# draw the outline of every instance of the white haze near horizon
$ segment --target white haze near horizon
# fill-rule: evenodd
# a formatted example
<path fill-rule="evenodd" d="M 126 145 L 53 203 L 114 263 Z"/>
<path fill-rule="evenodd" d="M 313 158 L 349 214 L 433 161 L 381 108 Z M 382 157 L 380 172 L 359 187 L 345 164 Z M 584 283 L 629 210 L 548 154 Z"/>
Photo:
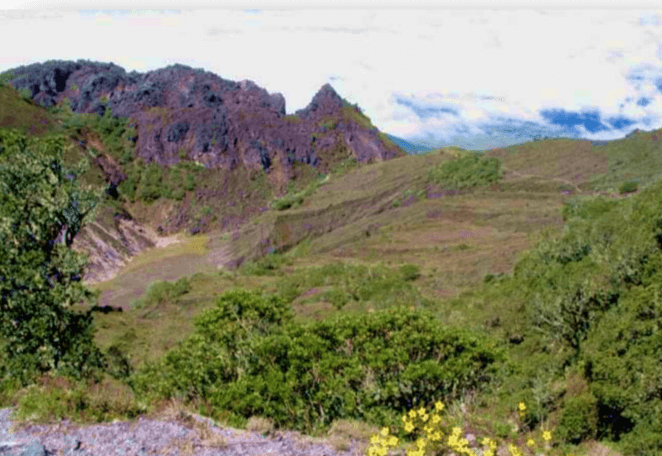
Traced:
<path fill-rule="evenodd" d="M 0 39 L 5 45 L 0 56 L 0 72 L 21 65 L 52 60 L 90 60 L 115 63 L 130 71 L 146 72 L 177 63 L 204 69 L 232 81 L 249 79 L 270 92 L 284 94 L 288 114 L 305 107 L 322 85 L 329 82 L 342 97 L 358 105 L 381 131 L 434 148 L 453 144 L 468 149 L 483 150 L 527 141 L 535 137 L 569 137 L 605 140 L 620 138 L 636 128 L 647 130 L 662 128 L 662 12 L 618 10 L 450 10 L 180 10 L 0 11 Z"/>

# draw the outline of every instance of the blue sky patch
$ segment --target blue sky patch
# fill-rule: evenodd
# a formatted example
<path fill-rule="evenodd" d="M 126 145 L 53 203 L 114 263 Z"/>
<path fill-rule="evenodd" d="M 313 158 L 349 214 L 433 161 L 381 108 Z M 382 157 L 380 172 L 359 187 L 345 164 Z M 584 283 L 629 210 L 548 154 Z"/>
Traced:
<path fill-rule="evenodd" d="M 541 116 L 551 123 L 555 125 L 572 129 L 580 125 L 581 125 L 587 130 L 592 133 L 609 129 L 600 121 L 600 115 L 598 111 L 583 113 L 572 112 L 561 109 L 548 109 L 540 111 Z"/>

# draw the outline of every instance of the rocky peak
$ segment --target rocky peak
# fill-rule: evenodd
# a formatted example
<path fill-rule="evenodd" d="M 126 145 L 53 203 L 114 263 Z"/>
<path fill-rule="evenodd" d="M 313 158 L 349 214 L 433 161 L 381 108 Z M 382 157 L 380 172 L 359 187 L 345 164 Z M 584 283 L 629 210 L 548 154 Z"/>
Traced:
<path fill-rule="evenodd" d="M 293 116 L 285 116 L 285 99 L 281 93 L 271 94 L 250 80 L 238 82 L 226 80 L 212 73 L 178 64 L 145 73 L 128 72 L 116 65 L 78 60 L 78 62 L 52 61 L 12 69 L 14 77 L 10 82 L 16 89 L 29 88 L 36 102 L 46 107 L 61 103 L 65 97 L 69 98 L 73 112 L 103 114 L 110 107 L 114 117 L 129 117 L 137 129 L 136 154 L 147 162 L 155 161 L 164 167 L 180 162 L 182 149 L 186 152 L 186 159 L 198 161 L 207 167 L 231 170 L 239 166 L 269 172 L 278 157 L 285 179 L 291 179 L 293 162 L 305 163 L 324 173 L 340 159 L 336 151 L 340 148 L 355 156 L 359 161 L 382 160 L 404 155 L 403 151 L 392 145 L 387 146 L 366 122 L 345 122 L 351 115 L 342 108 L 350 105 L 328 84 L 323 85 L 305 109 L 299 111 Z M 105 168 L 112 169 L 112 181 L 116 184 L 123 174 L 107 163 Z M 330 131 L 319 125 L 330 117 L 338 120 Z"/>
<path fill-rule="evenodd" d="M 330 84 L 327 83 L 320 88 L 306 108 L 298 111 L 295 114 L 304 119 L 317 118 L 327 115 L 331 115 L 335 113 L 347 103 L 337 93 Z"/>

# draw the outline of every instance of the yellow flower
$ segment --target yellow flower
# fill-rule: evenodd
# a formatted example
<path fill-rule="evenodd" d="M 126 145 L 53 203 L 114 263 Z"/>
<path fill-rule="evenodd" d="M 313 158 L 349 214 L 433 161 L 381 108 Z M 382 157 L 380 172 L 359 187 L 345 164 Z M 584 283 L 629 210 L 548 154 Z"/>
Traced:
<path fill-rule="evenodd" d="M 520 402 L 519 405 L 519 410 L 523 412 L 524 411 L 526 410 L 526 406 L 524 402 Z"/>
<path fill-rule="evenodd" d="M 535 440 L 534 440 L 530 438 L 530 439 L 527 440 L 527 444 L 530 448 L 531 447 L 535 446 Z"/>
<path fill-rule="evenodd" d="M 409 417 L 413 419 L 414 418 L 416 417 L 416 411 L 412 409 L 412 410 L 409 411 Z"/>
<path fill-rule="evenodd" d="M 374 435 L 370 437 L 370 441 L 372 445 L 378 445 L 381 441 L 379 435 Z"/>
<path fill-rule="evenodd" d="M 552 435 L 550 431 L 544 431 L 543 434 L 543 439 L 546 441 L 548 441 L 552 439 Z"/>
<path fill-rule="evenodd" d="M 484 438 L 482 442 L 483 444 L 483 445 L 487 446 L 493 451 L 495 451 L 497 446 L 495 441 L 494 441 L 489 438 Z"/>
<path fill-rule="evenodd" d="M 398 441 L 397 437 L 393 436 L 391 436 L 387 444 L 392 447 L 394 447 L 397 445 Z"/>
<path fill-rule="evenodd" d="M 384 427 L 381 431 L 382 436 L 387 437 L 389 433 L 389 429 L 386 427 Z"/>
<path fill-rule="evenodd" d="M 522 454 L 516 446 L 512 444 L 510 444 L 508 448 L 512 456 L 523 456 Z"/>
<path fill-rule="evenodd" d="M 439 416 L 439 415 L 434 414 L 432 420 L 433 424 L 437 424 L 440 423 L 441 419 Z"/>
<path fill-rule="evenodd" d="M 444 406 L 444 404 L 439 401 L 435 403 L 435 407 L 438 412 L 441 412 L 443 410 Z"/>
<path fill-rule="evenodd" d="M 414 428 L 414 426 L 411 422 L 407 422 L 404 426 L 404 430 L 408 433 L 412 432 Z"/>

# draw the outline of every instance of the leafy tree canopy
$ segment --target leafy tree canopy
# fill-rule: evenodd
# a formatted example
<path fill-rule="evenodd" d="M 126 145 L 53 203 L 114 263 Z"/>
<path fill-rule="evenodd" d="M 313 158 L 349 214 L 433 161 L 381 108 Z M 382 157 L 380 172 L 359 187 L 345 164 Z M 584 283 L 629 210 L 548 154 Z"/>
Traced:
<path fill-rule="evenodd" d="M 27 138 L 16 131 L 0 130 L 0 333 L 6 342 L 3 349 L 7 361 L 0 366 L 2 377 L 15 377 L 25 384 L 34 373 L 40 374 L 52 369 L 79 379 L 102 365 L 102 358 L 92 341 L 92 322 L 91 311 L 84 315 L 68 311 L 66 307 L 84 301 L 96 301 L 98 295 L 83 286 L 81 279 L 87 259 L 70 248 L 74 238 L 86 220 L 95 216 L 95 207 L 102 197 L 103 190 L 80 189 L 76 179 L 90 165 L 83 159 L 74 170 L 65 170 L 61 162 L 65 138 L 61 135 L 44 138 Z"/>

